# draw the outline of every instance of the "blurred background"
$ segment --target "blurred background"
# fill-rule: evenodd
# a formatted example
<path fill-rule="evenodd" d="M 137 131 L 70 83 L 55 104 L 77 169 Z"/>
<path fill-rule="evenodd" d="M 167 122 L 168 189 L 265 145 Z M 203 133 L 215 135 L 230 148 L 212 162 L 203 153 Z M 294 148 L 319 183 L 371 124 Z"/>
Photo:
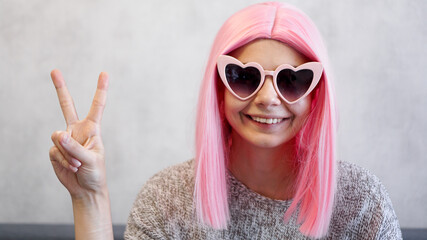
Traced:
<path fill-rule="evenodd" d="M 0 0 L 0 223 L 73 223 L 73 218 L 70 197 L 55 175 L 48 157 L 52 133 L 66 127 L 49 73 L 55 67 L 62 71 L 81 119 L 87 115 L 94 94 L 99 73 L 104 70 L 110 74 L 110 87 L 102 124 L 102 131 L 106 152 L 107 175 L 112 205 L 113 223 L 125 224 L 134 200 L 140 188 L 149 177 L 167 166 L 191 159 L 194 154 L 193 139 L 197 94 L 211 44 L 218 29 L 233 12 L 258 1 L 244 0 L 226 1 L 169 0 L 77 1 L 53 0 Z M 402 228 L 427 228 L 427 156 L 427 80 L 427 0 L 379 0 L 375 1 L 359 0 L 338 1 L 330 0 L 309 1 L 289 0 L 308 14 L 317 25 L 328 48 L 334 72 L 340 120 L 338 146 L 339 159 L 355 163 L 369 170 L 381 179 L 388 191 Z"/>

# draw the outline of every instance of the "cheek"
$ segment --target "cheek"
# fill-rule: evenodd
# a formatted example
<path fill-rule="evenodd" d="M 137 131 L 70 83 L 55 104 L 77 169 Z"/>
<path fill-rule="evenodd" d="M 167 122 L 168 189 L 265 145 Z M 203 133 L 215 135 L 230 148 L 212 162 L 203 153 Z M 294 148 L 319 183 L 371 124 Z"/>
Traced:
<path fill-rule="evenodd" d="M 244 108 L 244 104 L 227 91 L 225 91 L 224 96 L 224 110 L 226 118 L 229 122 L 239 117 L 241 110 Z"/>
<path fill-rule="evenodd" d="M 234 130 L 240 133 L 245 125 L 245 122 L 243 113 L 245 112 L 245 109 L 248 105 L 248 101 L 241 101 L 229 92 L 225 90 L 224 97 L 224 112 L 225 118 L 230 128 L 230 131 Z"/>
<path fill-rule="evenodd" d="M 311 106 L 312 100 L 311 102 L 311 97 L 307 97 L 303 103 L 302 101 L 302 105 L 300 111 L 301 109 L 301 115 L 305 117 L 307 117 L 309 114 L 311 110 Z"/>
<path fill-rule="evenodd" d="M 295 104 L 289 106 L 288 109 L 294 114 L 296 123 L 299 127 L 301 127 L 303 123 L 310 113 L 311 109 L 311 105 L 312 101 L 311 95 L 309 95 Z"/>

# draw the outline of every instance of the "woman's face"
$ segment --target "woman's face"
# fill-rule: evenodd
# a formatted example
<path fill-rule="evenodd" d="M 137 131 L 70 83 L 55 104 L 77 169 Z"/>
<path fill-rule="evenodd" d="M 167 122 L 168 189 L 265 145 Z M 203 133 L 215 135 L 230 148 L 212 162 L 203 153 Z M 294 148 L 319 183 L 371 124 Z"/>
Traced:
<path fill-rule="evenodd" d="M 243 101 L 239 100 L 227 90 L 225 90 L 224 97 L 224 109 L 226 118 L 232 128 L 233 141 L 245 141 L 251 145 L 264 148 L 272 148 L 280 146 L 292 140 L 301 128 L 310 111 L 311 105 L 311 94 L 293 104 L 288 104 L 281 99 L 274 88 L 271 76 L 267 76 L 261 89 L 250 99 Z M 267 39 L 260 39 L 249 43 L 233 51 L 230 55 L 234 57 L 243 63 L 256 62 L 260 64 L 264 69 L 274 71 L 280 64 L 289 64 L 295 67 L 300 65 L 308 61 L 305 57 L 290 47 L 278 41 Z M 266 119 L 271 122 L 280 121 L 276 123 L 261 123 Z"/>

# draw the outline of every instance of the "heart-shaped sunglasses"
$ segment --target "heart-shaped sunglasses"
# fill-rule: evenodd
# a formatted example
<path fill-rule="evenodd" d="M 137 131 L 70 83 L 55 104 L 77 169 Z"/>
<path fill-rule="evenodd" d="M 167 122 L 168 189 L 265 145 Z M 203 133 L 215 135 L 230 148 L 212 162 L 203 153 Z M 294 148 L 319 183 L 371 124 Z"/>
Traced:
<path fill-rule="evenodd" d="M 286 103 L 291 104 L 295 103 L 306 96 L 315 88 L 321 77 L 323 70 L 321 63 L 317 62 L 308 62 L 301 65 L 296 68 L 288 64 L 283 64 L 277 67 L 275 71 L 270 71 L 264 70 L 262 66 L 255 62 L 251 62 L 244 64 L 235 58 L 227 55 L 222 55 L 218 57 L 217 64 L 217 68 L 220 76 L 224 84 L 231 93 L 240 100 L 247 100 L 256 94 L 261 88 L 265 80 L 265 76 L 268 75 L 273 77 L 273 84 L 275 89 L 278 94 Z"/>

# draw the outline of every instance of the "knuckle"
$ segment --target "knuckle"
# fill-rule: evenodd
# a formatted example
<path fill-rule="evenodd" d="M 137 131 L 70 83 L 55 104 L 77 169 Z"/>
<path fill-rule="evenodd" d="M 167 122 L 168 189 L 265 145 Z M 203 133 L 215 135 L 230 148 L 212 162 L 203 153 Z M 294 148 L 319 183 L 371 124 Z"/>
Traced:
<path fill-rule="evenodd" d="M 49 154 L 50 160 L 53 161 L 58 161 L 56 162 L 60 161 L 61 157 L 62 157 L 61 154 L 57 154 L 60 152 L 56 150 L 58 149 L 51 148 L 51 150 Z"/>
<path fill-rule="evenodd" d="M 93 102 L 94 106 L 100 107 L 104 107 L 105 104 L 98 99 L 94 99 Z"/>
<path fill-rule="evenodd" d="M 61 165 L 66 166 L 68 165 L 68 163 L 66 159 L 65 159 L 63 155 L 58 152 L 57 153 L 56 155 L 55 153 L 54 160 L 55 161 L 56 161 L 60 163 Z"/>
<path fill-rule="evenodd" d="M 61 159 L 60 161 L 61 165 L 65 168 L 68 168 L 69 164 L 68 163 L 65 159 Z"/>
<path fill-rule="evenodd" d="M 73 106 L 73 102 L 71 100 L 67 99 L 61 99 L 60 102 L 60 106 L 63 108 L 68 108 Z"/>
<path fill-rule="evenodd" d="M 60 135 L 61 131 L 56 131 L 52 133 L 51 137 L 52 141 L 53 141 L 57 140 L 59 135 Z"/>
<path fill-rule="evenodd" d="M 56 154 L 56 150 L 57 152 L 58 150 L 56 146 L 52 146 L 49 150 L 49 154 L 50 156 L 54 156 Z"/>
<path fill-rule="evenodd" d="M 64 161 L 68 158 L 67 155 L 68 154 L 64 154 L 55 146 L 50 149 L 50 157 L 52 161 L 56 161 L 60 162 Z"/>

